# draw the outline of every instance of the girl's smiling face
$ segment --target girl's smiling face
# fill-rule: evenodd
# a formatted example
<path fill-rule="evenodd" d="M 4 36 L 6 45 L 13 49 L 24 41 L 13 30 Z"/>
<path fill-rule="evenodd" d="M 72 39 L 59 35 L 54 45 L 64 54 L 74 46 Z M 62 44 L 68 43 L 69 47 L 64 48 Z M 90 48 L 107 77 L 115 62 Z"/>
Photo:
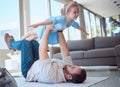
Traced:
<path fill-rule="evenodd" d="M 75 20 L 78 18 L 79 14 L 79 9 L 76 5 L 76 7 L 72 7 L 67 13 L 67 16 L 72 19 Z"/>

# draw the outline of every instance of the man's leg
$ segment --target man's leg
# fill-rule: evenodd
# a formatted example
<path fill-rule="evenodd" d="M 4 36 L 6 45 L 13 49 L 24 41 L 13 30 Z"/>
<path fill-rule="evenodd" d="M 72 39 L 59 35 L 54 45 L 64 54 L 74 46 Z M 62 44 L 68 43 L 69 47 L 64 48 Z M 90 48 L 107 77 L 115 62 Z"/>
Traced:
<path fill-rule="evenodd" d="M 26 78 L 27 74 L 28 71 L 34 62 L 33 57 L 33 53 L 32 55 L 33 51 L 32 53 L 32 47 L 30 42 L 26 40 L 22 40 L 20 41 L 11 41 L 10 43 L 10 47 L 14 49 L 22 51 L 21 52 L 21 70 L 24 77 Z"/>
<path fill-rule="evenodd" d="M 32 50 L 34 61 L 35 61 L 39 59 L 39 43 L 35 40 L 33 40 L 32 42 L 31 40 Z"/>
<path fill-rule="evenodd" d="M 14 38 L 8 35 L 5 35 L 5 37 L 6 43 L 7 43 L 9 48 L 19 50 L 21 51 L 21 70 L 24 77 L 28 76 L 27 75 L 27 73 L 31 66 L 34 62 L 34 60 L 36 60 L 38 58 L 38 54 L 37 50 L 39 45 L 38 42 L 35 41 L 31 42 L 30 42 L 26 40 L 14 41 Z M 35 55 L 37 56 L 33 56 L 34 55 Z M 33 58 L 35 57 L 36 59 Z"/>

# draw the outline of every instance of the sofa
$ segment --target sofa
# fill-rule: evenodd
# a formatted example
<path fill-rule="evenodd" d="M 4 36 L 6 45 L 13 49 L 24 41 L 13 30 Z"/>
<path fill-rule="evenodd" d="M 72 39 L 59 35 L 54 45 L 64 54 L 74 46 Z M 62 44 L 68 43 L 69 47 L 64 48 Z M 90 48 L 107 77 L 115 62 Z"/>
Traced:
<path fill-rule="evenodd" d="M 114 36 L 110 37 L 97 37 L 89 39 L 75 40 L 68 40 L 67 42 L 71 57 L 72 57 L 73 62 L 75 65 L 86 66 L 97 66 L 101 65 L 99 66 L 106 65 L 115 66 L 117 65 L 119 69 L 120 67 L 120 36 Z M 58 47 L 53 46 L 49 48 L 51 58 L 53 58 L 62 59 L 60 51 L 60 48 Z"/>

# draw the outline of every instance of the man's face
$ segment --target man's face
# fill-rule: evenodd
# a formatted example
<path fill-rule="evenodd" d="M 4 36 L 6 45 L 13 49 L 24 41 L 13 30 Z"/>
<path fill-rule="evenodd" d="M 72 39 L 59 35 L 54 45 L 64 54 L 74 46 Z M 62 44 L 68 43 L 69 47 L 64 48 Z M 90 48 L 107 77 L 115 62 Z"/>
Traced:
<path fill-rule="evenodd" d="M 68 73 L 73 74 L 79 74 L 81 72 L 81 68 L 79 66 L 71 65 L 73 64 L 70 65 L 69 63 L 67 66 L 66 64 L 66 69 Z"/>

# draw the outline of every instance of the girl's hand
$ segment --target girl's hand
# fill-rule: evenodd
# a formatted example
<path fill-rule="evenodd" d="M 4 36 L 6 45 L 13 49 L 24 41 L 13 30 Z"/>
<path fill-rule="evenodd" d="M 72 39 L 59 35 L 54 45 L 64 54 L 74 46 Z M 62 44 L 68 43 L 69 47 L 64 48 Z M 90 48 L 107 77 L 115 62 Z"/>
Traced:
<path fill-rule="evenodd" d="M 84 29 L 83 29 L 80 25 L 78 29 L 82 31 L 85 35 L 89 35 L 89 33 Z"/>
<path fill-rule="evenodd" d="M 90 34 L 86 32 L 85 35 L 89 35 Z"/>
<path fill-rule="evenodd" d="M 38 24 L 35 24 L 27 26 L 30 27 L 37 28 L 38 26 Z"/>

